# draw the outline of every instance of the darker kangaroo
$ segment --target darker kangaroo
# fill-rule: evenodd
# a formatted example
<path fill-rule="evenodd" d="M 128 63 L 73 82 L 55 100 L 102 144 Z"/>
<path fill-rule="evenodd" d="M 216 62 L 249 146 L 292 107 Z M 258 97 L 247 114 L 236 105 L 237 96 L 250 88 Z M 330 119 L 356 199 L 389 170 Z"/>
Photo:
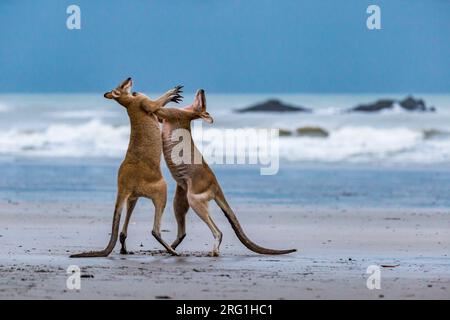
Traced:
<path fill-rule="evenodd" d="M 108 245 L 104 250 L 87 252 L 73 255 L 70 257 L 106 257 L 111 253 L 117 241 L 122 208 L 127 203 L 127 211 L 124 225 L 120 235 L 121 249 L 122 255 L 127 253 L 125 241 L 127 236 L 127 230 L 129 221 L 134 208 L 139 197 L 145 197 L 151 199 L 155 208 L 154 224 L 152 234 L 172 255 L 178 254 L 161 238 L 160 226 L 161 218 L 167 201 L 167 186 L 160 169 L 160 162 L 162 150 L 161 134 L 158 120 L 153 112 L 172 101 L 178 103 L 181 99 L 181 86 L 176 87 L 154 101 L 142 94 L 138 93 L 131 94 L 132 81 L 129 77 L 115 89 L 104 94 L 105 98 L 115 100 L 127 110 L 131 125 L 130 140 L 126 156 L 120 167 L 118 174 L 118 190 L 113 219 L 111 236 Z M 170 113 L 170 109 L 166 109 L 166 113 Z"/>
<path fill-rule="evenodd" d="M 212 123 L 213 119 L 206 111 L 206 100 L 204 90 L 199 90 L 196 95 L 194 104 L 181 109 L 160 109 L 154 113 L 163 121 L 162 133 L 164 158 L 177 185 L 173 202 L 174 210 L 178 226 L 177 240 L 171 245 L 174 250 L 185 237 L 185 216 L 190 206 L 208 226 L 211 230 L 215 239 L 212 256 L 218 256 L 219 248 L 223 235 L 209 215 L 208 205 L 209 201 L 214 199 L 217 204 L 222 210 L 230 223 L 240 241 L 249 249 L 259 254 L 285 254 L 295 252 L 297 249 L 283 250 L 276 250 L 264 248 L 251 241 L 245 234 L 235 214 L 228 204 L 220 186 L 213 172 L 203 158 L 199 150 L 195 146 L 191 134 L 191 120 L 202 118 L 207 122 Z M 174 148 L 179 145 L 182 136 L 183 149 L 188 155 L 187 163 L 174 158 L 179 155 Z"/>

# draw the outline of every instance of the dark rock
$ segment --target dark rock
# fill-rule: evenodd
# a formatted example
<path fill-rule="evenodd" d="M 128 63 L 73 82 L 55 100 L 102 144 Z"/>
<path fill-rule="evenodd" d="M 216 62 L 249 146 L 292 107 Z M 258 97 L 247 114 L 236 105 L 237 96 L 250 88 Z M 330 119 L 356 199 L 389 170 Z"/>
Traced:
<path fill-rule="evenodd" d="M 329 136 L 329 133 L 325 130 L 319 127 L 301 127 L 303 128 L 298 128 L 296 131 L 298 136 L 303 137 L 310 137 L 321 138 L 325 138 Z"/>
<path fill-rule="evenodd" d="M 389 99 L 382 99 L 378 100 L 373 103 L 359 105 L 355 107 L 348 110 L 348 112 L 376 112 L 388 109 L 392 109 L 396 103 L 402 108 L 407 111 L 430 112 L 434 112 L 437 110 L 433 107 L 427 107 L 425 102 L 421 99 L 416 99 L 409 95 L 408 97 L 400 101 L 393 100 Z"/>
<path fill-rule="evenodd" d="M 428 129 L 430 130 L 425 130 L 423 131 L 423 135 L 424 139 L 429 140 L 427 139 L 441 138 L 445 138 L 450 136 L 450 133 L 445 131 L 442 131 L 434 129 Z"/>
<path fill-rule="evenodd" d="M 409 111 L 429 111 L 425 104 L 424 100 L 420 99 L 414 99 L 414 98 L 410 96 L 399 102 L 400 106 L 405 109 Z"/>
<path fill-rule="evenodd" d="M 272 99 L 265 102 L 261 103 L 245 108 L 237 110 L 235 111 L 240 112 L 312 112 L 312 110 L 307 108 L 289 105 L 275 99 Z"/>
<path fill-rule="evenodd" d="M 370 104 L 358 105 L 358 106 L 351 109 L 348 111 L 365 112 L 376 112 L 387 109 L 392 109 L 394 105 L 395 101 L 387 99 L 382 99 L 384 100 L 378 100 L 375 102 Z"/>
<path fill-rule="evenodd" d="M 289 130 L 283 129 L 279 129 L 279 136 L 292 136 L 292 132 Z"/>

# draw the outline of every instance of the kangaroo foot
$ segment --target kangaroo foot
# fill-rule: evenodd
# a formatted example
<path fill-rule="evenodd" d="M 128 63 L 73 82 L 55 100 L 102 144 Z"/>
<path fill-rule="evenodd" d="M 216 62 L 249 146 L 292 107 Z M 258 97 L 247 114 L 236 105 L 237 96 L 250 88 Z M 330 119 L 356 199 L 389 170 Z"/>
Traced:
<path fill-rule="evenodd" d="M 122 255 L 133 255 L 136 254 L 132 251 L 129 251 L 125 249 L 126 250 L 122 249 L 120 251 L 121 256 Z"/>
<path fill-rule="evenodd" d="M 179 244 L 183 241 L 186 236 L 186 234 L 184 234 L 184 235 L 178 238 L 172 243 L 171 247 L 174 249 L 176 249 L 176 246 L 177 248 Z"/>
<path fill-rule="evenodd" d="M 121 247 L 120 254 L 125 255 L 129 255 L 134 254 L 133 252 L 126 250 L 128 249 L 122 248 Z"/>
<path fill-rule="evenodd" d="M 154 231 L 152 231 L 152 235 L 156 238 L 159 243 L 162 244 L 167 251 L 168 252 L 173 255 L 175 256 L 179 256 L 179 254 L 170 246 L 163 240 L 159 234 Z"/>
<path fill-rule="evenodd" d="M 70 255 L 70 258 L 81 258 L 98 257 L 107 257 L 109 254 L 109 252 L 105 251 L 92 251 L 90 252 L 85 252 L 77 254 Z"/>
<path fill-rule="evenodd" d="M 214 257 L 218 257 L 219 255 L 219 251 L 217 250 L 213 250 L 209 255 L 209 256 Z"/>
<path fill-rule="evenodd" d="M 120 235 L 120 239 L 121 247 L 120 254 L 127 255 L 125 254 L 129 254 L 126 248 L 126 235 L 122 233 Z"/>

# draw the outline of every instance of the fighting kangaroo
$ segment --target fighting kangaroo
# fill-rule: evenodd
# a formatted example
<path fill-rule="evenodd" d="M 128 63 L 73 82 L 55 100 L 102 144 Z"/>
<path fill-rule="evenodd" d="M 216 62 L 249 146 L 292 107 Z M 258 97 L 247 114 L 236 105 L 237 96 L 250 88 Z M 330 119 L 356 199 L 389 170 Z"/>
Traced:
<path fill-rule="evenodd" d="M 162 134 L 163 146 L 163 154 L 170 171 L 177 184 L 173 203 L 178 229 L 177 238 L 171 246 L 174 250 L 186 236 L 185 227 L 185 216 L 190 206 L 208 226 L 212 232 L 215 240 L 211 256 L 218 256 L 219 248 L 223 235 L 209 215 L 208 205 L 209 201 L 214 199 L 217 204 L 222 210 L 230 223 L 240 241 L 249 249 L 259 254 L 285 254 L 295 252 L 297 249 L 285 250 L 276 250 L 264 248 L 253 243 L 245 234 L 233 211 L 228 204 L 217 180 L 214 174 L 194 144 L 191 134 L 191 121 L 200 118 L 211 124 L 213 120 L 206 110 L 206 100 L 204 90 L 198 90 L 193 104 L 181 109 L 159 109 L 155 113 L 163 122 Z M 179 156 L 178 152 L 179 148 L 174 149 L 179 143 L 183 144 L 182 152 L 187 152 L 188 157 L 187 163 L 174 158 Z M 178 141 L 181 136 L 183 138 L 182 142 Z M 187 160 L 184 154 L 182 159 Z"/>
<path fill-rule="evenodd" d="M 152 234 L 172 255 L 178 254 L 161 238 L 160 226 L 161 218 L 167 201 L 167 185 L 161 173 L 160 164 L 162 149 L 161 133 L 158 118 L 152 113 L 172 101 L 178 103 L 181 99 L 181 86 L 176 87 L 154 101 L 139 92 L 131 94 L 132 84 L 132 79 L 128 78 L 115 89 L 103 95 L 108 99 L 113 99 L 126 108 L 130 120 L 131 128 L 130 140 L 126 156 L 120 167 L 118 174 L 118 190 L 113 219 L 112 230 L 108 245 L 104 250 L 87 252 L 73 255 L 70 257 L 106 257 L 111 253 L 117 241 L 122 208 L 127 204 L 126 218 L 120 235 L 121 249 L 122 255 L 127 253 L 125 241 L 127 236 L 127 230 L 129 221 L 134 208 L 139 197 L 145 197 L 151 199 L 155 208 L 154 224 Z M 177 109 L 165 109 L 167 113 Z"/>

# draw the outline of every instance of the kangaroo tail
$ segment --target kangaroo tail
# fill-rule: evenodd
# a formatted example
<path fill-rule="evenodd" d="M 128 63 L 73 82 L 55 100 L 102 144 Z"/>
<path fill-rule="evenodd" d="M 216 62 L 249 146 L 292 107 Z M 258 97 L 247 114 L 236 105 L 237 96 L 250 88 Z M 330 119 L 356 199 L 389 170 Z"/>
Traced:
<path fill-rule="evenodd" d="M 93 251 L 80 253 L 71 255 L 70 258 L 79 258 L 102 257 L 107 257 L 111 253 L 114 248 L 118 238 L 119 228 L 120 221 L 122 208 L 125 200 L 118 198 L 116 202 L 116 205 L 113 219 L 112 230 L 109 243 L 105 249 L 100 251 Z"/>
<path fill-rule="evenodd" d="M 228 204 L 224 196 L 223 191 L 219 190 L 216 195 L 215 200 L 219 207 L 221 208 L 236 234 L 240 241 L 250 250 L 257 253 L 261 254 L 278 255 L 291 253 L 298 251 L 295 249 L 281 250 L 277 250 L 265 248 L 258 245 L 253 242 L 247 237 L 242 228 L 236 216 L 231 208 Z"/>

